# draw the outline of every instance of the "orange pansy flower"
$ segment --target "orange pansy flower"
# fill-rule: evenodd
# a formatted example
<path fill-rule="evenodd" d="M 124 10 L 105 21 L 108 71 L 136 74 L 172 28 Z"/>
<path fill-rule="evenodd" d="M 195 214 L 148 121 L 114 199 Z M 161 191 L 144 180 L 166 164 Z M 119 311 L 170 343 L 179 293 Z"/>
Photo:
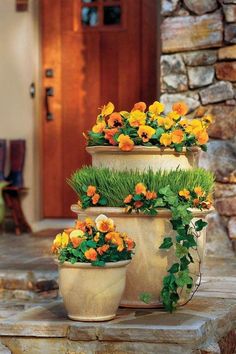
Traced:
<path fill-rule="evenodd" d="M 184 132 L 180 129 L 178 129 L 172 132 L 172 142 L 178 144 L 182 142 L 184 138 Z"/>
<path fill-rule="evenodd" d="M 200 202 L 201 201 L 197 198 L 196 197 L 193 201 L 194 206 L 197 206 L 195 207 L 199 206 Z"/>
<path fill-rule="evenodd" d="M 108 120 L 108 126 L 112 128 L 122 127 L 121 126 L 123 125 L 123 121 L 121 115 L 117 112 L 115 112 L 111 114 Z"/>
<path fill-rule="evenodd" d="M 123 151 L 131 151 L 133 149 L 134 145 L 134 143 L 132 139 L 127 135 L 122 134 L 118 137 L 117 141 L 118 139 L 119 144 L 119 148 Z"/>
<path fill-rule="evenodd" d="M 198 197 L 200 197 L 204 196 L 205 193 L 201 187 L 202 186 L 198 186 L 194 188 L 194 192 L 196 193 Z"/>
<path fill-rule="evenodd" d="M 204 130 L 200 130 L 202 131 L 199 131 L 195 134 L 197 141 L 199 145 L 203 145 L 206 144 L 209 139 L 209 137 L 206 131 Z"/>
<path fill-rule="evenodd" d="M 93 261 L 95 261 L 97 258 L 97 253 L 95 249 L 91 248 L 89 250 L 85 251 L 84 256 L 85 254 L 86 259 Z"/>
<path fill-rule="evenodd" d="M 146 195 L 146 186 L 142 183 L 138 183 L 135 187 L 135 193 L 137 194 L 141 194 Z"/>
<path fill-rule="evenodd" d="M 167 146 L 171 145 L 172 141 L 172 135 L 168 133 L 163 133 L 160 139 L 160 143 L 165 146 Z"/>
<path fill-rule="evenodd" d="M 189 109 L 185 102 L 176 102 L 178 103 L 174 103 L 172 106 L 172 110 L 176 112 L 181 116 L 182 116 L 186 115 Z"/>
<path fill-rule="evenodd" d="M 131 239 L 127 237 L 125 240 L 125 242 L 127 246 L 127 248 L 129 251 L 133 249 L 135 245 L 134 241 Z"/>
<path fill-rule="evenodd" d="M 156 199 L 157 197 L 157 193 L 153 191 L 154 192 L 148 191 L 147 191 L 146 195 L 146 199 L 149 200 Z"/>
<path fill-rule="evenodd" d="M 142 112 L 144 112 L 146 109 L 146 103 L 141 101 L 142 102 L 135 103 L 133 109 L 132 107 L 132 111 L 138 110 Z"/>
<path fill-rule="evenodd" d="M 133 196 L 134 195 L 130 194 L 127 196 L 126 197 L 124 200 L 124 203 L 127 204 L 131 202 L 133 197 Z"/>
<path fill-rule="evenodd" d="M 92 198 L 92 204 L 95 205 L 97 204 L 100 198 L 100 195 L 97 193 L 96 192 Z"/>
<path fill-rule="evenodd" d="M 179 196 L 183 197 L 187 200 L 191 199 L 190 198 L 190 192 L 186 189 L 182 189 L 184 190 L 179 191 Z"/>
<path fill-rule="evenodd" d="M 179 113 L 175 111 L 172 111 L 168 113 L 167 116 L 168 117 L 171 119 L 176 120 L 178 120 L 180 117 Z"/>
<path fill-rule="evenodd" d="M 106 244 L 102 246 L 97 248 L 97 253 L 98 251 L 99 255 L 101 255 L 107 251 L 110 247 L 110 246 Z"/>
<path fill-rule="evenodd" d="M 89 185 L 87 189 L 87 196 L 92 197 L 96 192 L 96 187 L 91 185 Z"/>
<path fill-rule="evenodd" d="M 118 143 L 114 140 L 114 136 L 118 131 L 118 129 L 117 128 L 114 128 L 110 129 L 104 129 L 105 137 L 104 135 L 105 139 L 107 139 L 111 145 L 117 145 Z"/>

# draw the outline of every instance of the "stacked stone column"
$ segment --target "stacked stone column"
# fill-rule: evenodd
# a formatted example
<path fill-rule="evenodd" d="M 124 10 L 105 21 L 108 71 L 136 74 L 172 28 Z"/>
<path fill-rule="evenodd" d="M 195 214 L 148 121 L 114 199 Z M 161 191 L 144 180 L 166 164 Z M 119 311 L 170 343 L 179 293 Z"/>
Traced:
<path fill-rule="evenodd" d="M 161 101 L 166 104 L 167 111 L 171 109 L 172 102 L 184 100 L 190 107 L 192 114 L 200 107 L 214 116 L 214 123 L 209 130 L 210 140 L 207 154 L 202 154 L 199 165 L 216 173 L 215 205 L 218 213 L 212 215 L 209 220 L 208 243 L 208 254 L 216 256 L 233 256 L 231 240 L 236 240 L 236 43 L 236 4 L 236 0 L 162 0 L 161 9 L 162 16 L 161 33 L 162 46 L 161 65 Z"/>

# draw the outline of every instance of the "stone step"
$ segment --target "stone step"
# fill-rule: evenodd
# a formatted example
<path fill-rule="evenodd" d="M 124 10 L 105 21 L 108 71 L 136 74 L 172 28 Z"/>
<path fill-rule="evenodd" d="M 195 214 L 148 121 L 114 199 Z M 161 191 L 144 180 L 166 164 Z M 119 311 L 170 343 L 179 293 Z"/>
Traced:
<path fill-rule="evenodd" d="M 235 327 L 236 315 L 236 299 L 219 299 L 196 296 L 191 303 L 172 314 L 167 313 L 161 310 L 151 310 L 119 309 L 117 317 L 109 322 L 97 323 L 76 322 L 68 319 L 61 301 L 55 301 L 49 304 L 33 307 L 1 321 L 0 326 L 0 340 L 12 353 L 36 354 L 73 353 L 105 354 L 119 353 L 126 354 L 136 353 L 151 354 L 158 353 L 183 354 L 220 353 L 227 348 L 227 353 L 233 353 L 236 345 Z"/>

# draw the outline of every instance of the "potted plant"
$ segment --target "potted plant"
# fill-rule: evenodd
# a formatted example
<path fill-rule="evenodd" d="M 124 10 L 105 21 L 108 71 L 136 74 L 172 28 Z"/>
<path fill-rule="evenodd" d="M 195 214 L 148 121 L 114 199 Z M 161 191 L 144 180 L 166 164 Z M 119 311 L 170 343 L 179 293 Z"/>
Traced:
<path fill-rule="evenodd" d="M 205 115 L 200 118 L 188 119 L 184 116 L 188 113 L 188 108 L 184 102 L 180 102 L 173 104 L 172 111 L 165 114 L 163 113 L 165 108 L 162 103 L 156 101 L 147 108 L 146 104 L 143 102 L 136 103 L 130 112 L 124 111 L 118 112 L 114 112 L 115 106 L 110 102 L 102 108 L 95 125 L 85 135 L 88 145 L 86 149 L 92 156 L 92 164 L 96 167 L 109 167 L 118 170 L 132 169 L 145 170 L 149 168 L 155 171 L 159 169 L 171 170 L 177 168 L 187 169 L 196 166 L 198 161 L 198 153 L 200 149 L 206 151 L 206 144 L 208 140 L 207 128 L 212 119 L 211 115 Z"/>
<path fill-rule="evenodd" d="M 67 229 L 56 236 L 52 246 L 52 252 L 57 255 L 57 261 L 59 269 L 59 286 L 69 318 L 73 320 L 86 321 L 105 321 L 114 318 L 125 288 L 126 274 L 126 267 L 130 263 L 135 245 L 134 241 L 125 234 L 117 231 L 113 220 L 104 215 L 99 215 L 94 222 L 91 218 L 86 218 L 84 221 L 78 220 L 73 228 Z M 89 193 L 95 195 L 91 187 Z"/>
<path fill-rule="evenodd" d="M 128 267 L 126 288 L 121 303 L 124 307 L 156 307 L 164 304 L 165 308 L 171 311 L 179 304 L 188 301 L 192 292 L 196 289 L 198 279 L 201 274 L 201 264 L 204 256 L 206 223 L 205 218 L 211 209 L 211 193 L 213 185 L 213 177 L 211 173 L 200 169 L 152 172 L 151 170 L 145 172 L 133 171 L 120 171 L 91 167 L 84 167 L 73 174 L 68 182 L 76 192 L 79 198 L 79 205 L 72 206 L 72 210 L 77 213 L 79 217 L 95 217 L 103 212 L 113 218 L 119 230 L 132 233 L 136 246 L 136 256 Z"/>

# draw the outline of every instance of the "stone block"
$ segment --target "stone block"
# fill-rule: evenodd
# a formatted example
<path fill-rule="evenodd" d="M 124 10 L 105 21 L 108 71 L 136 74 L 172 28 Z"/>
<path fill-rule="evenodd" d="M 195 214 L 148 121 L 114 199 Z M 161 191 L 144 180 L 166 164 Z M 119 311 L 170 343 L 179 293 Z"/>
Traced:
<path fill-rule="evenodd" d="M 179 0 L 161 0 L 161 14 L 162 16 L 166 16 L 170 15 L 176 10 Z"/>
<path fill-rule="evenodd" d="M 190 111 L 192 111 L 198 107 L 200 106 L 199 98 L 198 94 L 193 92 L 187 91 L 189 92 L 178 94 L 162 94 L 160 98 L 160 101 L 165 104 L 165 110 L 166 112 L 171 111 L 173 103 L 180 101 L 182 101 L 186 102 L 186 103 L 190 109 Z"/>
<path fill-rule="evenodd" d="M 228 216 L 236 215 L 236 197 L 231 197 L 227 198 L 218 199 L 215 201 L 215 205 L 217 210 L 221 215 Z"/>
<path fill-rule="evenodd" d="M 216 74 L 217 78 L 221 80 L 236 81 L 236 61 L 232 61 L 234 62 L 225 62 L 217 63 L 215 66 L 216 70 Z"/>
<path fill-rule="evenodd" d="M 232 43 L 236 43 L 236 24 L 230 24 L 225 26 L 225 30 L 224 37 L 226 42 Z"/>
<path fill-rule="evenodd" d="M 218 47 L 222 45 L 223 33 L 223 27 L 222 16 L 220 12 L 216 12 L 216 13 L 208 15 L 197 16 L 182 16 L 178 17 L 166 18 L 163 22 L 161 26 L 162 49 L 164 53 L 168 53 L 182 51 L 187 51 L 196 49 Z"/>
<path fill-rule="evenodd" d="M 226 4 L 236 4 L 236 0 L 223 0 L 223 3 Z M 221 1 L 222 3 L 222 0 Z"/>
<path fill-rule="evenodd" d="M 198 66 L 194 67 L 189 67 L 187 72 L 188 72 L 189 83 L 189 87 L 192 88 L 196 88 L 206 86 L 212 84 L 214 79 L 215 72 L 214 67 L 210 66 Z"/>
<path fill-rule="evenodd" d="M 236 175 L 236 142 L 228 140 L 223 141 L 217 140 L 213 140 L 208 143 L 208 149 L 207 153 L 202 152 L 200 156 L 199 162 L 199 166 L 208 170 L 212 171 L 215 175 L 216 181 L 223 183 L 236 183 L 235 177 Z"/>
<path fill-rule="evenodd" d="M 220 81 L 204 89 L 203 89 L 199 92 L 202 104 L 206 105 L 210 103 L 214 103 L 223 101 L 234 98 L 234 92 L 232 84 L 230 82 Z"/>
<path fill-rule="evenodd" d="M 162 77 L 167 75 L 174 74 L 186 74 L 186 71 L 185 64 L 181 55 L 179 54 L 175 54 L 171 55 L 162 55 L 161 58 L 161 75 Z"/>
<path fill-rule="evenodd" d="M 217 1 L 215 0 L 184 0 L 184 3 L 187 8 L 191 11 L 198 15 L 202 15 L 206 13 L 214 11 L 217 7 Z"/>
<path fill-rule="evenodd" d="M 209 65 L 214 64 L 217 60 L 217 50 L 203 50 L 199 51 L 196 51 L 182 54 L 185 64 L 189 66 L 194 66 Z"/>
<path fill-rule="evenodd" d="M 227 233 L 227 229 L 224 227 L 220 217 L 217 212 L 216 212 L 209 214 L 207 218 L 208 225 L 207 230 L 207 236 L 206 241 L 207 239 L 206 248 L 206 253 L 208 256 L 221 257 L 233 257 L 234 255 L 231 242 L 230 241 Z"/>
<path fill-rule="evenodd" d="M 208 108 L 208 113 L 212 114 L 214 120 L 212 124 L 210 125 L 209 130 L 209 136 L 213 138 L 219 139 L 223 139 L 225 140 L 234 138 L 235 135 L 236 137 L 236 106 L 225 105 L 217 104 L 218 105 L 213 105 L 209 107 Z"/>
<path fill-rule="evenodd" d="M 166 75 L 162 77 L 161 82 L 161 92 L 168 92 L 170 93 L 187 91 L 188 89 L 188 84 L 187 77 L 186 75 L 176 74 L 169 74 L 171 75 Z"/>
<path fill-rule="evenodd" d="M 230 46 L 224 47 L 219 49 L 218 54 L 218 56 L 219 60 L 230 59 L 236 59 L 236 45 L 232 45 Z"/>
<path fill-rule="evenodd" d="M 236 5 L 232 4 L 228 5 L 223 5 L 223 9 L 226 21 L 229 22 L 235 22 L 236 20 Z"/>
<path fill-rule="evenodd" d="M 230 197 L 236 197 L 236 184 L 231 184 L 219 183 L 215 183 L 214 198 L 216 199 Z"/>
<path fill-rule="evenodd" d="M 236 240 L 236 217 L 231 217 L 228 224 L 229 237 L 232 239 Z"/>

